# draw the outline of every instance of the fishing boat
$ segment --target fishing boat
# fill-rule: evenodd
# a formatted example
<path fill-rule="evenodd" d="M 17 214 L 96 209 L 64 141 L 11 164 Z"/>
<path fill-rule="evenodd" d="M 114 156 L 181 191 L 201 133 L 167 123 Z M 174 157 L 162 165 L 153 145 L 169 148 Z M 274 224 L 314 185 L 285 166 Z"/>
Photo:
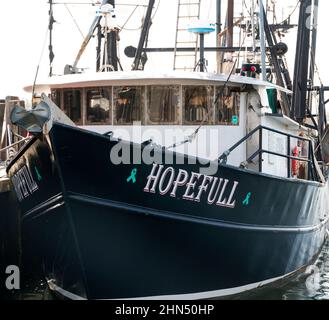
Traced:
<path fill-rule="evenodd" d="M 117 29 L 112 29 L 107 22 L 114 14 L 115 2 L 104 0 L 74 63 L 66 67 L 64 75 L 51 77 L 25 89 L 42 93 L 39 102 L 30 112 L 16 107 L 11 116 L 12 122 L 28 131 L 33 136 L 9 164 L 7 170 L 20 204 L 22 218 L 23 246 L 29 259 L 41 267 L 50 289 L 70 299 L 209 299 L 232 296 L 281 281 L 302 271 L 317 258 L 328 234 L 329 222 L 329 202 L 325 140 L 326 126 L 324 87 L 314 86 L 314 62 L 311 58 L 316 41 L 316 29 L 304 26 L 310 7 L 318 6 L 318 1 L 300 0 L 296 64 L 293 84 L 289 79 L 282 56 L 286 48 L 278 42 L 260 0 L 259 15 L 260 44 L 261 64 L 246 60 L 240 66 L 232 62 L 228 73 L 206 71 L 204 38 L 215 26 L 198 21 L 184 31 L 196 33 L 201 42 L 193 50 L 200 59 L 192 71 L 187 69 L 162 72 L 143 70 L 152 49 L 145 47 L 155 0 L 149 0 L 138 48 L 127 48 L 126 53 L 134 59 L 132 70 L 122 71 L 116 52 Z M 97 73 L 81 73 L 77 62 L 96 30 L 98 35 Z M 221 31 L 217 20 L 217 35 L 224 31 L 229 39 L 233 29 L 232 13 L 234 1 L 228 0 L 227 29 Z M 308 99 L 310 91 L 320 97 L 315 117 Z M 218 43 L 214 50 L 221 54 L 236 50 L 229 40 L 224 48 Z M 179 47 L 176 35 L 175 60 L 180 52 L 191 52 L 191 48 Z M 179 0 L 178 11 L 185 5 Z M 222 1 L 217 1 L 219 13 Z"/>
<path fill-rule="evenodd" d="M 6 172 L 6 166 L 18 151 L 29 138 L 25 138 L 21 136 L 22 133 L 20 129 L 11 125 L 10 120 L 10 113 L 15 104 L 23 106 L 24 102 L 13 96 L 8 96 L 0 101 L 0 268 L 1 272 L 0 281 L 2 284 L 0 290 L 0 299 L 8 299 L 12 298 L 11 292 L 4 286 L 5 282 L 5 276 L 8 266 L 20 266 L 20 219 L 19 208 L 17 198 L 13 191 L 11 182 Z"/>

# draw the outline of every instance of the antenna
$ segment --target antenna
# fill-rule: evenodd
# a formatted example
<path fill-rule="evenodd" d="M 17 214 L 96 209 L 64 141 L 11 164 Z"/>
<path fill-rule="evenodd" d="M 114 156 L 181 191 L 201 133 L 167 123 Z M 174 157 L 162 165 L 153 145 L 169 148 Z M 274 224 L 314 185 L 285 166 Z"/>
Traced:
<path fill-rule="evenodd" d="M 200 72 L 204 72 L 206 68 L 206 61 L 204 55 L 205 48 L 204 43 L 204 35 L 215 31 L 216 30 L 215 25 L 201 20 L 198 20 L 190 24 L 187 30 L 198 35 L 199 35 L 200 41 L 200 59 L 196 67 L 199 65 L 200 69 Z"/>

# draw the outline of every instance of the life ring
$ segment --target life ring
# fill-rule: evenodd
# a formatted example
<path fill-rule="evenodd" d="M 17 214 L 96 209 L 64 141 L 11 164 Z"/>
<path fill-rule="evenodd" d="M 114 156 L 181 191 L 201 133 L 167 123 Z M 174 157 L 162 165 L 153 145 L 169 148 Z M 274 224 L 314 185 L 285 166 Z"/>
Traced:
<path fill-rule="evenodd" d="M 293 176 L 297 176 L 298 174 L 298 167 L 299 163 L 298 160 L 294 159 L 292 159 L 292 164 L 291 168 L 292 170 L 292 174 Z M 299 155 L 299 150 L 297 146 L 295 146 L 292 152 L 293 157 L 298 157 Z"/>

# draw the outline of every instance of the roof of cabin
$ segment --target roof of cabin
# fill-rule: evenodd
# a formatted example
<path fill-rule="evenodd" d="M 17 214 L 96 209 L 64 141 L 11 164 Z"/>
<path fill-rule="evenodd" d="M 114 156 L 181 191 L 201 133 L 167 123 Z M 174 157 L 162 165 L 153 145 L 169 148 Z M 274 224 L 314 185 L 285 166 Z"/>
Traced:
<path fill-rule="evenodd" d="M 199 84 L 205 82 L 209 84 L 224 83 L 226 82 L 229 76 L 225 74 L 219 74 L 203 72 L 174 71 L 166 72 L 133 71 L 120 71 L 116 72 L 95 72 L 89 73 L 71 74 L 59 76 L 54 76 L 45 80 L 36 82 L 36 92 L 44 91 L 55 88 L 71 88 L 92 87 L 118 85 L 148 85 L 155 84 L 168 85 L 183 84 L 188 85 Z M 229 79 L 229 84 L 234 85 L 241 85 L 246 84 L 271 88 L 274 88 L 291 93 L 291 91 L 277 86 L 272 83 L 253 78 L 233 75 Z M 32 92 L 32 84 L 23 88 L 28 92 Z"/>

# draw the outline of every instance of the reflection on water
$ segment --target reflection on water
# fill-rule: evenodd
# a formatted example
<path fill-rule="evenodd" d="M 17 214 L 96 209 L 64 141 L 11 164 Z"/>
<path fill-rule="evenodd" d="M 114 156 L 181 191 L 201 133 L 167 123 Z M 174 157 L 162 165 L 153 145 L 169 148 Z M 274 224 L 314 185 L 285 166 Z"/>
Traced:
<path fill-rule="evenodd" d="M 295 281 L 297 282 L 291 284 L 281 298 L 285 300 L 329 300 L 329 242 L 328 240 L 319 258 L 313 267 L 308 268 L 309 274 L 306 278 L 301 277 L 300 281 Z"/>
<path fill-rule="evenodd" d="M 15 293 L 10 297 L 6 297 L 10 300 L 54 300 L 55 298 L 54 294 L 50 291 L 45 280 L 34 279 L 32 280 L 26 281 L 23 285 L 19 293 Z"/>
<path fill-rule="evenodd" d="M 329 300 L 329 240 L 328 240 L 320 256 L 314 265 L 309 267 L 306 272 L 294 278 L 284 285 L 262 289 L 260 289 L 256 292 L 246 294 L 245 296 L 239 297 L 239 299 L 253 300 L 257 299 L 258 300 Z M 26 300 L 53 300 L 55 297 L 49 290 L 45 281 L 35 280 L 24 286 L 22 293 L 15 298 Z"/>
<path fill-rule="evenodd" d="M 264 300 L 329 300 L 329 239 L 325 245 L 320 256 L 314 265 L 309 267 L 304 273 L 292 279 L 287 283 L 278 287 L 273 287 L 262 289 L 241 298 L 249 300 L 251 299 Z"/>

